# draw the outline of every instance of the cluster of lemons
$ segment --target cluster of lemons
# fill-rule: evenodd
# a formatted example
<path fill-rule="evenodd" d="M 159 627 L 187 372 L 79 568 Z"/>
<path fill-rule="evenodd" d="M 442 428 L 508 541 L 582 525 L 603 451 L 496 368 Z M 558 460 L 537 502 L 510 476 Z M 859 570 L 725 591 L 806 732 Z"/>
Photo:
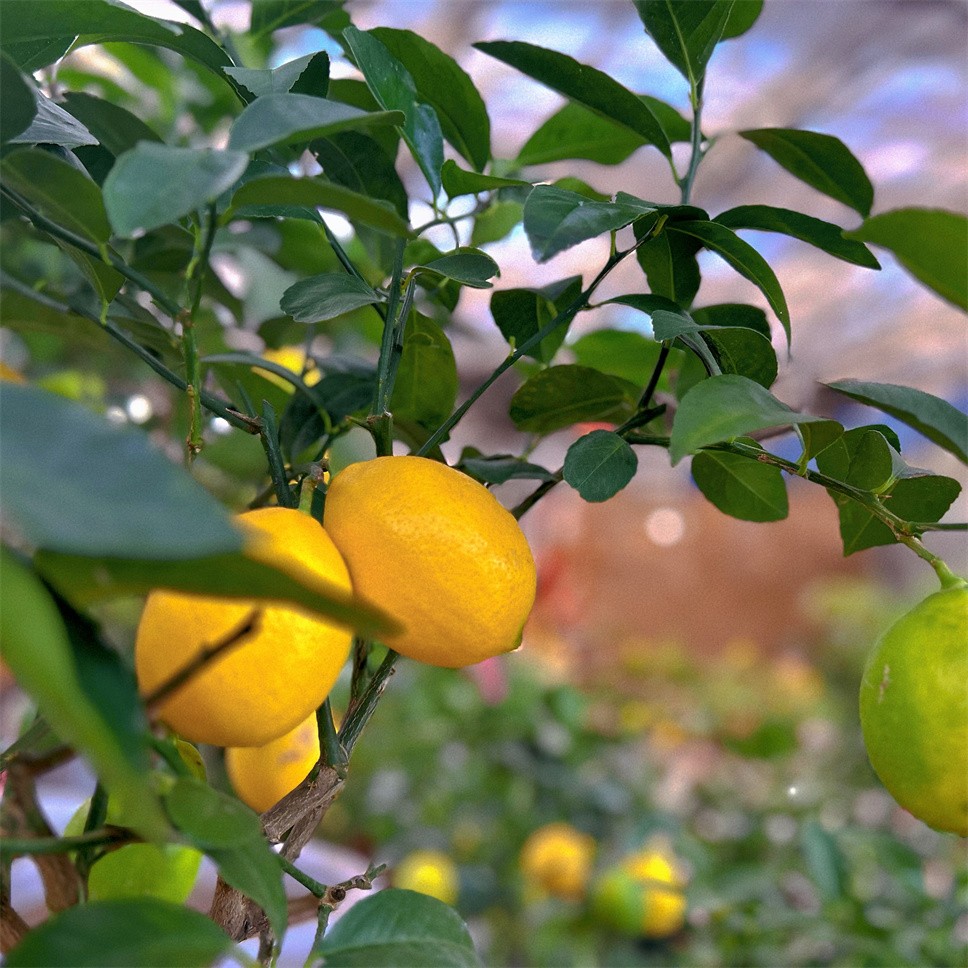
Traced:
<path fill-rule="evenodd" d="M 350 592 L 384 610 L 401 628 L 384 642 L 402 655 L 437 666 L 459 668 L 516 648 L 536 593 L 535 565 L 526 540 L 516 521 L 484 486 L 445 464 L 414 456 L 381 457 L 351 465 L 335 476 L 327 492 L 323 525 L 297 510 L 275 507 L 248 512 L 239 517 L 248 537 L 246 554 L 322 590 Z M 136 636 L 135 665 L 141 694 L 151 695 L 206 651 L 230 640 L 256 610 L 255 628 L 164 699 L 157 710 L 159 719 L 186 740 L 226 747 L 226 768 L 239 796 L 256 810 L 265 810 L 302 781 L 320 756 L 314 712 L 328 696 L 349 654 L 352 632 L 293 607 L 260 600 L 243 601 L 157 590 L 148 597 Z"/>

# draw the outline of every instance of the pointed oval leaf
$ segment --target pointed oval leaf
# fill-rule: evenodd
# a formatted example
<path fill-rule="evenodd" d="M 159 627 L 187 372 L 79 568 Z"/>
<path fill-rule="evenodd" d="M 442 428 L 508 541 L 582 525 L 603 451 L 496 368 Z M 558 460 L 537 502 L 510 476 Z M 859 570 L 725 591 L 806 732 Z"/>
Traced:
<path fill-rule="evenodd" d="M 414 267 L 412 271 L 416 273 L 428 273 L 450 279 L 462 285 L 482 289 L 491 288 L 490 279 L 499 273 L 499 267 L 492 257 L 477 248 L 461 247 L 424 265 Z"/>
<path fill-rule="evenodd" d="M 722 40 L 733 39 L 749 31 L 761 14 L 764 6 L 764 0 L 735 0 L 726 22 L 722 35 Z"/>
<path fill-rule="evenodd" d="M 860 427 L 848 431 L 816 455 L 817 466 L 821 472 L 862 490 L 874 492 L 880 490 L 892 480 L 895 468 L 891 447 L 886 437 L 876 429 Z"/>
<path fill-rule="evenodd" d="M 498 177 L 491 175 L 486 175 L 461 169 L 453 160 L 449 159 L 443 164 L 441 171 L 442 186 L 450 197 L 496 190 L 501 188 L 512 187 L 519 187 L 530 188 L 532 183 L 519 179 Z"/>
<path fill-rule="evenodd" d="M 37 144 L 58 145 L 67 149 L 85 146 L 95 145 L 99 142 L 86 127 L 61 107 L 36 90 L 36 114 L 27 129 L 9 139 L 10 144 Z"/>
<path fill-rule="evenodd" d="M 240 85 L 256 97 L 274 93 L 287 93 L 294 90 L 299 93 L 326 98 L 329 78 L 329 57 L 325 51 L 318 51 L 292 60 L 273 69 L 255 69 L 236 67 L 227 67 L 223 70 Z"/>
<path fill-rule="evenodd" d="M 782 473 L 779 468 L 731 452 L 704 451 L 695 455 L 691 464 L 691 472 L 696 484 L 707 499 L 723 512 L 738 519 L 757 522 L 777 521 L 786 518 L 788 511 L 788 499 Z"/>
<path fill-rule="evenodd" d="M 601 429 L 590 432 L 577 440 L 569 447 L 563 466 L 563 477 L 568 484 L 577 490 L 584 500 L 590 502 L 600 502 L 610 499 L 631 481 L 637 470 L 638 458 L 627 442 L 615 433 Z"/>
<path fill-rule="evenodd" d="M 178 777 L 165 797 L 166 811 L 175 827 L 188 837 L 191 842 L 201 849 L 235 847 L 261 838 L 262 834 L 258 816 L 248 807 L 236 798 L 217 791 L 203 782 L 193 777 Z"/>
<path fill-rule="evenodd" d="M 26 80 L 12 59 L 5 52 L 0 52 L 0 144 L 5 144 L 28 128 L 36 114 L 38 106 L 33 87 Z"/>
<path fill-rule="evenodd" d="M 284 292 L 280 304 L 281 309 L 299 322 L 313 323 L 332 319 L 366 305 L 379 303 L 383 298 L 364 281 L 346 273 L 325 273 L 299 281 Z"/>
<path fill-rule="evenodd" d="M 754 330 L 769 339 L 771 335 L 771 331 L 765 312 L 758 307 L 746 304 L 724 303 L 692 308 L 689 313 L 699 326 L 737 326 Z"/>
<path fill-rule="evenodd" d="M 963 214 L 942 210 L 908 208 L 889 211 L 867 219 L 859 228 L 844 234 L 850 239 L 857 239 L 887 248 L 911 274 L 943 298 L 961 309 L 968 311 L 968 275 L 965 271 L 963 255 L 968 247 L 968 219 Z"/>
<path fill-rule="evenodd" d="M 581 292 L 581 276 L 573 276 L 539 289 L 512 289 L 495 292 L 491 297 L 490 309 L 495 322 L 508 343 L 516 348 L 525 344 L 556 317 L 559 312 L 565 311 Z M 543 362 L 550 362 L 567 335 L 567 325 L 561 325 L 525 354 Z"/>
<path fill-rule="evenodd" d="M 445 332 L 432 319 L 412 311 L 405 328 L 403 347 L 389 408 L 397 419 L 418 424 L 429 429 L 435 429 L 447 419 L 453 410 L 458 389 L 458 375 L 453 350 Z"/>
<path fill-rule="evenodd" d="M 740 135 L 768 154 L 779 164 L 808 185 L 850 207 L 866 218 L 869 214 L 873 203 L 874 189 L 862 165 L 841 140 L 831 135 L 797 129 L 765 128 L 740 131 Z"/>
<path fill-rule="evenodd" d="M 87 93 L 70 92 L 65 95 L 64 104 L 69 113 L 83 123 L 101 145 L 117 157 L 136 146 L 139 141 L 161 142 L 161 138 L 138 117 L 124 108 Z"/>
<path fill-rule="evenodd" d="M 644 272 L 651 291 L 685 307 L 691 306 L 702 281 L 696 255 L 701 246 L 695 239 L 679 234 L 660 232 L 657 236 L 642 243 L 636 249 L 636 259 Z M 641 231 L 646 231 L 648 227 L 643 221 Z M 635 236 L 640 237 L 639 225 Z"/>

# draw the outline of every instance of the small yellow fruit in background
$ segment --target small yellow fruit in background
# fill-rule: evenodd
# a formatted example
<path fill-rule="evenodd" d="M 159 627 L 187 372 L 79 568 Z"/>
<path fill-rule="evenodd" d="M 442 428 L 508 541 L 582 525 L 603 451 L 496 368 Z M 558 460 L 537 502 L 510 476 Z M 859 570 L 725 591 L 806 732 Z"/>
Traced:
<path fill-rule="evenodd" d="M 303 370 L 306 363 L 306 354 L 304 348 L 295 346 L 286 346 L 276 349 L 267 348 L 260 354 L 264 359 L 282 366 L 299 376 L 303 375 Z M 269 370 L 256 367 L 252 367 L 258 374 L 291 394 L 295 389 L 293 384 L 277 374 Z M 302 381 L 308 386 L 312 386 L 319 382 L 322 376 L 314 362 L 310 360 L 310 365 Z"/>
<path fill-rule="evenodd" d="M 135 661 L 140 693 L 147 696 L 198 656 L 203 647 L 215 645 L 233 633 L 256 606 L 260 609 L 257 629 L 202 670 L 161 704 L 158 717 L 187 740 L 221 746 L 260 746 L 292 730 L 325 700 L 350 652 L 351 632 L 296 608 L 262 602 L 157 591 L 149 594 L 137 633 Z M 286 571 L 320 579 L 327 587 L 351 591 L 350 576 L 338 551 L 316 520 L 293 509 L 269 508 L 241 514 L 240 523 L 252 533 L 248 556 Z"/>
<path fill-rule="evenodd" d="M 860 688 L 860 718 L 867 755 L 880 780 L 901 806 L 933 828 L 968 836 L 968 586 L 958 585 L 928 596 L 899 620 L 883 636 L 869 656 Z"/>
<path fill-rule="evenodd" d="M 416 850 L 407 855 L 393 870 L 392 881 L 395 887 L 411 890 L 431 896 L 451 906 L 456 903 L 459 892 L 459 876 L 453 861 L 443 852 L 428 850 Z"/>
<path fill-rule="evenodd" d="M 262 746 L 227 748 L 225 755 L 225 767 L 233 788 L 242 801 L 259 813 L 266 811 L 302 782 L 319 758 L 318 730 L 315 712 L 292 731 Z"/>
<path fill-rule="evenodd" d="M 606 871 L 595 882 L 592 893 L 592 909 L 601 920 L 624 933 L 634 936 L 658 939 L 665 938 L 681 930 L 685 922 L 687 902 L 682 890 L 684 883 L 670 858 L 662 852 L 649 848 L 625 858 L 621 864 Z"/>
<path fill-rule="evenodd" d="M 334 477 L 326 497 L 324 525 L 346 560 L 356 593 L 381 607 L 404 626 L 404 632 L 384 638 L 385 643 L 405 656 L 434 665 L 457 669 L 514 649 L 519 644 L 523 627 L 535 599 L 536 577 L 534 562 L 526 540 L 513 516 L 480 483 L 446 465 L 419 456 L 383 457 L 350 465 Z"/>
<path fill-rule="evenodd" d="M 596 847 L 595 839 L 566 823 L 552 823 L 537 829 L 529 836 L 522 848 L 520 859 L 520 867 L 527 881 L 550 895 L 577 901 L 584 895 L 593 864 Z"/>

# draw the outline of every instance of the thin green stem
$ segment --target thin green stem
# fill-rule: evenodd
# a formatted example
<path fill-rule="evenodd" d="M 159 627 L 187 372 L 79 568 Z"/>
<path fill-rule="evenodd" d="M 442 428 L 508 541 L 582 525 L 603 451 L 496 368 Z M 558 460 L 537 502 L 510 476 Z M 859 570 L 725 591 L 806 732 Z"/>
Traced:
<path fill-rule="evenodd" d="M 689 204 L 696 175 L 703 157 L 702 146 L 701 120 L 703 104 L 703 95 L 704 77 L 697 81 L 690 92 L 693 111 L 691 126 L 691 137 L 690 141 L 691 149 L 689 165 L 686 174 L 680 181 L 681 201 L 683 205 Z"/>
<path fill-rule="evenodd" d="M 646 410 L 649 406 L 658 384 L 667 361 L 670 354 L 670 342 L 663 342 L 661 346 L 660 352 L 648 382 L 640 398 L 637 406 L 637 410 Z"/>
<path fill-rule="evenodd" d="M 543 482 L 529 495 L 511 510 L 511 514 L 518 520 L 551 490 L 563 480 L 563 469 L 561 469 L 554 474 L 552 479 Z"/>
<path fill-rule="evenodd" d="M 928 550 L 922 543 L 918 537 L 911 535 L 897 535 L 898 541 L 905 545 L 933 568 L 943 588 L 946 589 L 965 585 L 965 579 L 955 574 L 943 559 Z"/>
<path fill-rule="evenodd" d="M 0 842 L 0 857 L 5 858 L 28 855 L 36 855 L 65 853 L 84 848 L 113 844 L 132 840 L 132 834 L 123 830 L 94 830 L 71 837 L 3 838 Z"/>
<path fill-rule="evenodd" d="M 398 341 L 397 330 L 400 324 L 398 317 L 398 307 L 401 296 L 401 284 L 403 273 L 403 240 L 399 240 L 395 248 L 384 327 L 382 336 L 378 363 L 377 384 L 371 416 L 380 417 L 388 411 L 388 404 L 392 389 L 390 382 L 391 363 L 395 345 Z"/>
<path fill-rule="evenodd" d="M 275 491 L 278 503 L 281 507 L 298 508 L 298 499 L 289 484 L 289 479 L 280 449 L 275 411 L 268 401 L 263 401 L 263 406 L 260 436 L 267 459 L 269 472 Z"/>
<path fill-rule="evenodd" d="M 323 704 L 317 710 L 316 714 L 319 745 L 323 762 L 334 769 L 338 775 L 345 775 L 347 758 L 346 752 L 341 745 L 336 731 L 330 698 L 327 698 Z"/>
<path fill-rule="evenodd" d="M 394 667 L 398 654 L 392 650 L 388 650 L 387 654 L 380 666 L 369 681 L 358 702 L 348 712 L 339 732 L 339 738 L 343 748 L 349 756 L 363 729 L 371 718 Z"/>
<path fill-rule="evenodd" d="M 284 872 L 286 873 L 304 887 L 312 894 L 321 899 L 326 896 L 327 886 L 322 884 L 303 872 L 290 861 L 281 854 L 275 854 L 277 859 Z"/>

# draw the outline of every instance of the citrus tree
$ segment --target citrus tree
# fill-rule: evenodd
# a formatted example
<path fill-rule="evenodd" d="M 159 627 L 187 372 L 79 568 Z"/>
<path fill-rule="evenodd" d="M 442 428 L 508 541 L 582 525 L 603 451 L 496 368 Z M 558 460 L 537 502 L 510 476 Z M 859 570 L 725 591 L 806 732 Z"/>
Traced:
<path fill-rule="evenodd" d="M 206 965 L 223 956 L 249 960 L 235 943 L 257 935 L 266 964 L 287 930 L 286 876 L 314 897 L 320 920 L 311 958 L 330 964 L 476 964 L 468 931 L 451 907 L 425 893 L 388 889 L 364 899 L 329 930 L 329 915 L 351 889 L 369 889 L 378 867 L 338 885 L 321 885 L 297 866 L 300 852 L 352 773 L 351 755 L 399 660 L 457 669 L 516 648 L 535 593 L 535 565 L 516 521 L 556 486 L 572 487 L 586 501 L 608 501 L 636 476 L 639 448 L 662 448 L 674 465 L 688 458 L 698 489 L 724 514 L 763 523 L 787 516 L 786 476 L 824 487 L 838 508 L 845 555 L 888 544 L 924 559 L 944 586 L 891 630 L 873 653 L 861 687 L 861 716 L 873 766 L 899 802 L 937 829 L 968 834 L 967 587 L 922 541 L 929 532 L 966 526 L 940 522 L 961 489 L 954 479 L 906 464 L 896 434 L 882 422 L 856 427 L 792 408 L 770 392 L 794 331 L 791 309 L 770 263 L 740 235 L 744 229 L 782 233 L 852 266 L 877 270 L 885 252 L 943 300 L 967 309 L 964 215 L 927 207 L 875 212 L 873 184 L 847 145 L 831 135 L 789 127 L 739 133 L 798 179 L 857 213 L 849 228 L 752 199 L 712 214 L 692 192 L 700 165 L 716 165 L 715 134 L 702 126 L 706 68 L 718 45 L 753 29 L 762 0 L 637 0 L 645 35 L 683 76 L 689 116 L 549 47 L 502 39 L 474 46 L 568 99 L 528 140 L 530 157 L 493 158 L 490 111 L 456 57 L 399 25 L 360 31 L 341 0 L 254 0 L 246 32 L 220 31 L 198 0 L 177 0 L 194 25 L 153 18 L 114 0 L 5 0 L 0 9 L 3 321 L 38 358 L 71 364 L 72 379 L 31 380 L 4 365 L 0 437 L 4 523 L 2 625 L 4 659 L 37 711 L 3 755 L 2 936 L 8 964 Z M 539 467 L 527 455 L 446 446 L 455 426 L 508 370 L 518 382 L 508 417 L 534 440 L 584 422 L 601 425 L 574 440 L 561 467 Z M 917 388 L 845 379 L 828 388 L 905 423 L 966 463 L 968 420 L 954 406 Z M 491 290 L 490 316 L 508 345 L 506 358 L 461 401 L 448 325 L 468 289 Z M 669 864 L 651 857 L 631 864 L 597 899 L 616 921 L 675 924 L 684 904 Z M 537 264 L 592 238 L 611 241 L 603 264 L 542 287 L 501 288 L 489 246 L 521 227 Z M 603 176 L 597 187 L 571 177 L 549 184 L 542 164 L 587 157 L 612 166 L 641 149 L 668 161 L 667 201 L 639 198 Z M 91 796 L 62 837 L 53 834 L 35 787 L 39 775 L 78 754 L 98 776 Z M 358 73 L 333 77 L 323 50 L 268 68 L 282 28 L 319 26 Z M 698 254 L 715 254 L 761 293 L 761 305 L 704 303 Z M 52 917 L 30 930 L 8 889 L 11 860 L 24 855 L 39 865 Z M 248 269 L 256 300 L 261 280 L 296 279 L 256 319 L 215 267 L 227 253 Z M 568 343 L 569 325 L 609 303 L 641 313 L 653 336 L 600 327 L 584 342 Z M 132 404 L 124 427 L 103 404 L 104 381 L 139 386 L 150 376 L 168 395 Z M 105 615 L 147 594 L 133 651 L 104 634 Z M 209 916 L 183 906 L 204 853 L 220 877 Z M 137 90 L 88 71 L 72 52 L 93 45 L 138 81 Z M 196 744 L 221 747 L 237 797 L 211 784 Z M 539 841 L 530 865 L 564 894 L 574 893 L 574 870 L 547 861 Z M 623 262 L 640 268 L 633 290 L 596 304 L 598 288 Z M 516 478 L 533 482 L 530 494 L 508 513 L 489 488 Z M 579 874 L 589 863 L 582 833 L 558 828 L 548 843 L 565 843 Z M 658 883 L 666 914 L 627 894 L 634 880 Z M 348 665 L 349 704 L 336 716 L 328 693 Z M 779 432 L 799 442 L 794 461 L 769 449 Z M 413 224 L 414 199 L 430 199 L 431 219 Z M 324 212 L 341 215 L 352 231 L 337 235 Z"/>

